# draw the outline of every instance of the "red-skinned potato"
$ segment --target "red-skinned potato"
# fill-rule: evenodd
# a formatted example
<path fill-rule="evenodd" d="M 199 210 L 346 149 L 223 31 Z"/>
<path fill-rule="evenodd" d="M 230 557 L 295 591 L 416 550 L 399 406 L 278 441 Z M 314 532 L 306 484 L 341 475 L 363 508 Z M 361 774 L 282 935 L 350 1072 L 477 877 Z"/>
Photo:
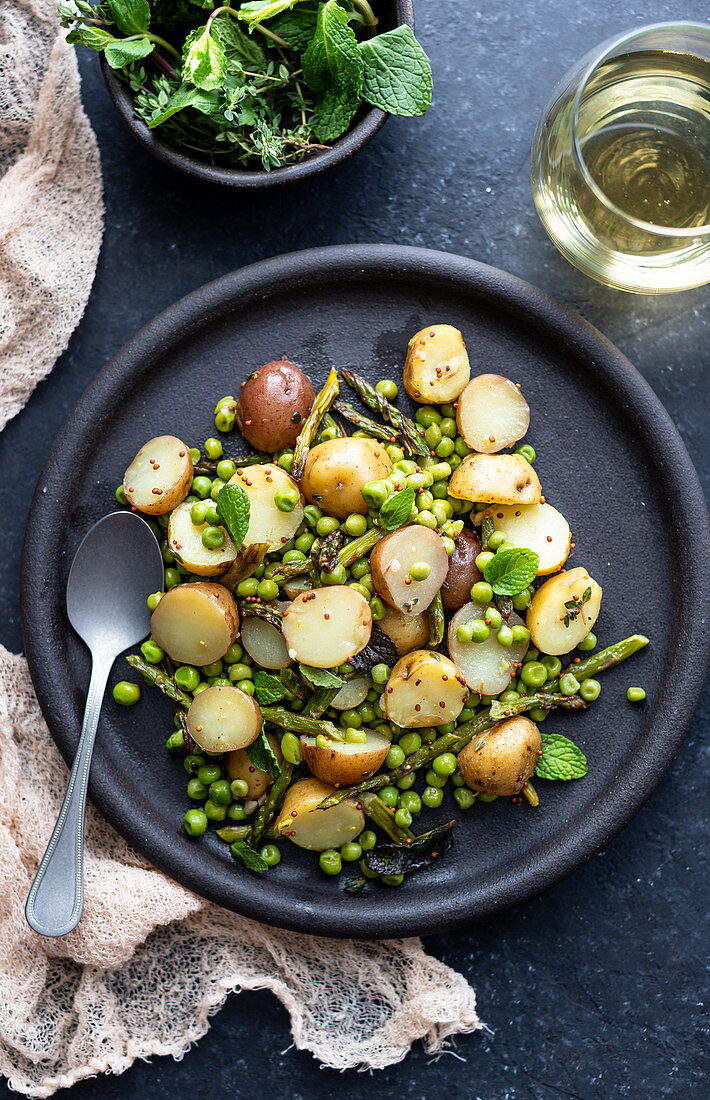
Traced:
<path fill-rule="evenodd" d="M 450 558 L 447 576 L 441 590 L 443 607 L 447 611 L 456 610 L 470 601 L 470 591 L 473 585 L 484 578 L 474 560 L 481 552 L 481 544 L 479 535 L 465 527 L 456 538 L 454 552 Z"/>
<path fill-rule="evenodd" d="M 385 445 L 380 441 L 358 437 L 344 437 L 322 442 L 311 449 L 308 454 L 301 479 L 301 488 L 309 503 L 316 504 L 325 513 L 342 520 L 352 513 L 366 515 L 369 509 L 361 494 L 362 487 L 369 482 L 386 479 L 392 473 L 392 464 L 385 450 Z"/>
<path fill-rule="evenodd" d="M 522 714 L 500 722 L 474 739 L 460 751 L 457 758 L 459 771 L 468 786 L 478 792 L 499 796 L 516 796 L 534 772 L 542 745 L 538 727 Z"/>
<path fill-rule="evenodd" d="M 269 362 L 251 373 L 242 385 L 236 407 L 236 424 L 244 438 L 257 450 L 271 453 L 294 445 L 315 398 L 315 393 L 310 379 L 292 361 L 285 359 Z"/>

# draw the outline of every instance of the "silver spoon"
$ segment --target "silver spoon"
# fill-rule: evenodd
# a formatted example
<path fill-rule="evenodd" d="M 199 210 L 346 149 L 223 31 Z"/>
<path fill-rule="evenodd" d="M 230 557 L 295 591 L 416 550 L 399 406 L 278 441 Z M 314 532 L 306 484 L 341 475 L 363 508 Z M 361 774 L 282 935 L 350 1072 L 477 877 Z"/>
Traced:
<path fill-rule="evenodd" d="M 83 843 L 85 806 L 92 753 L 103 699 L 110 670 L 119 654 L 148 635 L 150 614 L 146 602 L 149 593 L 163 588 L 163 561 L 158 543 L 147 523 L 132 512 L 115 512 L 98 521 L 85 536 L 74 557 L 67 584 L 67 614 L 72 625 L 91 651 L 92 668 L 82 728 L 65 797 L 57 822 L 29 893 L 25 910 L 27 921 L 34 930 L 45 936 L 59 936 L 70 932 L 79 922 L 83 906 Z"/>

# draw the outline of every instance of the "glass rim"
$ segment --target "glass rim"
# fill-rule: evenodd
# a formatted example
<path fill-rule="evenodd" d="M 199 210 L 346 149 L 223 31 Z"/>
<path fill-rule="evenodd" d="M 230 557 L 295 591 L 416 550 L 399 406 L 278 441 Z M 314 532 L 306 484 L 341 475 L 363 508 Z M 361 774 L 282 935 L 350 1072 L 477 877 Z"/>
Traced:
<path fill-rule="evenodd" d="M 672 238 L 693 238 L 710 234 L 710 222 L 690 228 L 661 226 L 636 217 L 628 213 L 611 200 L 590 174 L 579 141 L 578 133 L 579 113 L 583 93 L 595 71 L 624 45 L 629 45 L 642 36 L 657 30 L 685 32 L 691 30 L 699 32 L 710 40 L 710 24 L 691 21 L 661 21 L 656 23 L 648 24 L 602 43 L 583 71 L 573 102 L 572 133 L 572 145 L 579 168 L 587 185 L 598 200 L 616 217 L 631 226 L 653 235 Z M 693 51 L 668 50 L 676 53 Z"/>

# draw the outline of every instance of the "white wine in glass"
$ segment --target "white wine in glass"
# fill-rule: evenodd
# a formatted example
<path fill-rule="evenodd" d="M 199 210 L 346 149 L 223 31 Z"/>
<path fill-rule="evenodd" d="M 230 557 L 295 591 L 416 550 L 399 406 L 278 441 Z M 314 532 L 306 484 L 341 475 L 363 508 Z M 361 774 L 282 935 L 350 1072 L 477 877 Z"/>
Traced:
<path fill-rule="evenodd" d="M 561 81 L 544 111 L 534 138 L 531 165 L 533 193 L 538 212 L 548 233 L 565 257 L 587 274 L 611 286 L 640 293 L 663 293 L 710 283 L 710 25 L 677 23 L 653 25 L 617 39 L 582 59 Z"/>

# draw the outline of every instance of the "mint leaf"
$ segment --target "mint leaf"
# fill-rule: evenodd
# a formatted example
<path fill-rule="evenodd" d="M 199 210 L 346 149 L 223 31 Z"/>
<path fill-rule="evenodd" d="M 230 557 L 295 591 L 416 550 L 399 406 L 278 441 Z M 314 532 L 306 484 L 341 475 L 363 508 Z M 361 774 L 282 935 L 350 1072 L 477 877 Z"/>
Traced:
<path fill-rule="evenodd" d="M 155 49 L 154 43 L 146 37 L 141 38 L 117 40 L 107 45 L 104 51 L 104 55 L 109 65 L 114 69 L 121 69 L 126 65 L 146 57 Z"/>
<path fill-rule="evenodd" d="M 242 30 L 235 19 L 227 14 L 222 14 L 214 19 L 212 25 L 212 32 L 224 48 L 228 62 L 237 62 L 240 66 L 248 68 L 255 66 L 263 65 L 265 61 L 265 54 L 260 44 Z"/>
<path fill-rule="evenodd" d="M 234 857 L 240 861 L 247 869 L 260 873 L 268 870 L 268 865 L 261 855 L 253 849 L 243 840 L 236 840 L 231 844 L 230 849 Z"/>
<path fill-rule="evenodd" d="M 379 510 L 379 523 L 385 531 L 393 531 L 404 525 L 408 519 L 415 501 L 415 490 L 411 487 L 407 487 L 387 499 Z"/>
<path fill-rule="evenodd" d="M 250 745 L 245 750 L 248 757 L 252 764 L 258 769 L 267 773 L 273 779 L 277 779 L 280 773 L 280 768 L 276 757 L 262 729 L 258 738 Z"/>
<path fill-rule="evenodd" d="M 541 732 L 543 755 L 539 758 L 535 771 L 536 777 L 549 780 L 569 780 L 584 777 L 587 773 L 588 767 L 585 755 L 572 741 L 560 734 Z"/>
<path fill-rule="evenodd" d="M 370 103 L 392 114 L 406 116 L 424 115 L 431 102 L 433 82 L 429 59 L 409 26 L 404 25 L 394 30 L 385 32 L 358 45 L 364 66 L 363 75 L 362 96 Z"/>
<path fill-rule="evenodd" d="M 354 31 L 349 23 L 347 14 L 336 0 L 328 0 L 319 7 L 315 35 L 301 58 L 304 78 L 309 88 L 321 97 L 316 108 L 320 118 L 313 131 L 320 142 L 333 141 L 346 130 L 359 105 L 363 78 L 363 65 Z"/>
<path fill-rule="evenodd" d="M 114 43 L 118 43 L 119 40 L 105 30 L 99 27 L 87 24 L 79 24 L 73 28 L 66 37 L 66 41 L 70 44 L 79 44 L 102 52 L 108 44 Z"/>
<path fill-rule="evenodd" d="M 342 679 L 329 670 L 316 668 L 303 664 L 299 664 L 299 669 L 303 677 L 313 685 L 318 688 L 325 688 L 330 689 L 343 687 L 344 682 Z"/>
<path fill-rule="evenodd" d="M 270 705 L 283 699 L 286 692 L 279 678 L 262 670 L 257 670 L 254 674 L 255 693 L 257 701 L 260 705 Z"/>
<path fill-rule="evenodd" d="M 256 24 L 271 18 L 293 7 L 300 0 L 249 0 L 249 2 L 241 4 L 239 11 L 239 18 L 247 22 L 250 28 Z"/>
<path fill-rule="evenodd" d="M 485 566 L 483 572 L 485 580 L 492 585 L 494 594 L 512 596 L 521 592 L 530 585 L 536 576 L 539 565 L 539 556 L 534 552 L 525 548 L 513 548 L 508 550 L 500 550 L 495 555 Z"/>
<path fill-rule="evenodd" d="M 318 5 L 309 3 L 301 3 L 295 8 L 276 17 L 270 24 L 270 28 L 291 45 L 293 49 L 299 52 L 303 52 L 311 42 L 316 30 Z"/>
<path fill-rule="evenodd" d="M 147 32 L 150 22 L 150 9 L 148 0 L 106 0 L 110 13 L 119 29 L 126 35 L 141 34 Z"/>
<path fill-rule="evenodd" d="M 227 484 L 222 487 L 217 495 L 216 506 L 218 514 L 222 523 L 227 529 L 234 542 L 237 549 L 241 548 L 249 526 L 250 510 L 249 498 L 243 487 L 237 484 Z"/>
<path fill-rule="evenodd" d="M 152 117 L 148 124 L 149 129 L 153 129 L 165 122 L 178 112 L 187 107 L 193 107 L 205 115 L 213 115 L 219 106 L 220 96 L 217 91 L 205 92 L 189 85 L 182 85 L 171 98 L 162 111 Z"/>
<path fill-rule="evenodd" d="M 196 29 L 187 36 L 183 49 L 182 72 L 183 78 L 197 87 L 207 91 L 215 89 L 221 85 L 227 73 L 227 60 L 224 45 L 205 27 Z"/>

